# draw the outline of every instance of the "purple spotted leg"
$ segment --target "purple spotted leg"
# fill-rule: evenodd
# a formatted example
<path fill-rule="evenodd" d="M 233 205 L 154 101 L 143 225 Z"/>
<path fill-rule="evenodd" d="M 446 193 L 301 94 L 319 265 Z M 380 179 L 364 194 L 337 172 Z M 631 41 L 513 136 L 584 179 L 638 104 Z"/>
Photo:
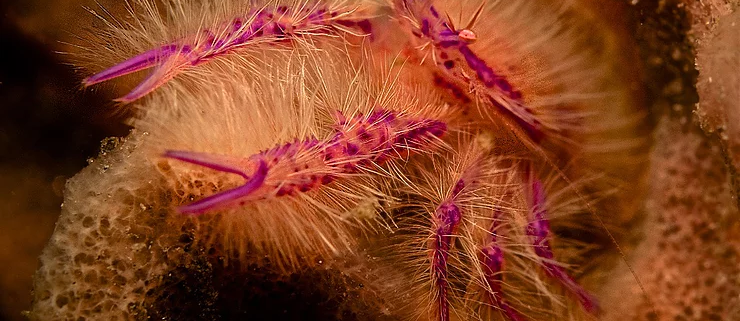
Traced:
<path fill-rule="evenodd" d="M 593 314 L 597 314 L 599 311 L 598 301 L 570 276 L 564 268 L 556 263 L 553 251 L 548 238 L 551 231 L 546 209 L 545 204 L 545 193 L 543 185 L 541 181 L 534 179 L 531 183 L 531 196 L 532 202 L 531 207 L 532 219 L 527 226 L 527 235 L 532 239 L 536 255 L 540 258 L 540 264 L 547 276 L 560 282 L 563 286 L 577 297 L 584 309 Z"/>
<path fill-rule="evenodd" d="M 449 288 L 447 263 L 452 241 L 453 235 L 461 219 L 461 213 L 459 208 L 451 201 L 446 201 L 438 206 L 434 215 L 434 220 L 436 224 L 436 229 L 433 236 L 432 255 L 432 278 L 434 285 L 438 291 L 437 295 L 438 321 L 448 321 L 450 312 L 448 293 Z"/>
<path fill-rule="evenodd" d="M 224 191 L 179 208 L 180 212 L 187 214 L 201 214 L 212 210 L 243 205 L 247 203 L 269 198 L 289 196 L 308 192 L 349 174 L 361 173 L 389 161 L 402 158 L 415 152 L 436 149 L 440 138 L 447 130 L 446 123 L 428 118 L 411 117 L 392 111 L 380 109 L 366 114 L 358 114 L 348 119 L 340 115 L 330 136 L 322 140 L 312 137 L 283 144 L 244 158 L 184 151 L 167 151 L 163 156 L 223 172 L 235 174 L 243 177 L 246 181 L 242 186 Z"/>
<path fill-rule="evenodd" d="M 84 86 L 89 86 L 135 72 L 151 68 L 153 69 L 147 77 L 126 95 L 117 99 L 118 102 L 128 103 L 136 100 L 155 90 L 184 70 L 207 62 L 213 59 L 233 52 L 238 49 L 263 43 L 270 44 L 282 43 L 300 36 L 337 34 L 341 32 L 360 35 L 369 35 L 372 27 L 367 19 L 355 19 L 351 16 L 355 9 L 347 8 L 333 10 L 321 5 L 292 8 L 286 6 L 266 7 L 251 10 L 243 17 L 237 17 L 213 30 L 206 29 L 196 34 L 142 53 L 87 78 L 83 82 Z"/>
<path fill-rule="evenodd" d="M 433 215 L 433 224 L 432 241 L 429 246 L 431 250 L 431 260 L 432 284 L 437 293 L 435 305 L 436 311 L 436 320 L 442 321 L 446 321 L 450 320 L 450 303 L 449 299 L 448 262 L 449 254 L 457 228 L 462 219 L 462 214 L 459 204 L 459 200 L 462 195 L 473 187 L 477 182 L 474 176 L 477 175 L 476 163 L 465 170 L 445 198 L 437 207 Z"/>
<path fill-rule="evenodd" d="M 525 319 L 512 307 L 504 300 L 502 287 L 503 279 L 502 275 L 504 260 L 504 254 L 502 249 L 497 242 L 497 229 L 501 214 L 499 211 L 495 211 L 492 225 L 490 231 L 490 238 L 487 246 L 483 247 L 481 251 L 482 255 L 481 263 L 484 273 L 484 281 L 488 286 L 488 298 L 491 304 L 495 305 L 510 321 L 524 321 Z"/>

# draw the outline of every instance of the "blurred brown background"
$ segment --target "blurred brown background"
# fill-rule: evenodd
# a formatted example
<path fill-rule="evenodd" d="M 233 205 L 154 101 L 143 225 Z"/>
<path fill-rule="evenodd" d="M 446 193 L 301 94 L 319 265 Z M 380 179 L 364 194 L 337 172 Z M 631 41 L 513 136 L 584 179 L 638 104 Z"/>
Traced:
<path fill-rule="evenodd" d="M 31 0 L 0 0 L 0 110 L 3 114 L 0 118 L 0 320 L 23 320 L 22 311 L 30 307 L 31 278 L 38 264 L 37 258 L 52 232 L 62 200 L 61 194 L 66 180 L 86 165 L 86 159 L 95 156 L 101 140 L 108 136 L 123 135 L 128 131 L 119 113 L 113 113 L 115 107 L 109 102 L 112 95 L 104 89 L 82 90 L 79 84 L 85 73 L 76 70 L 67 62 L 70 46 L 62 42 L 78 42 L 73 35 L 82 35 L 95 18 L 83 6 L 97 7 L 94 1 L 64 0 L 57 1 Z"/>

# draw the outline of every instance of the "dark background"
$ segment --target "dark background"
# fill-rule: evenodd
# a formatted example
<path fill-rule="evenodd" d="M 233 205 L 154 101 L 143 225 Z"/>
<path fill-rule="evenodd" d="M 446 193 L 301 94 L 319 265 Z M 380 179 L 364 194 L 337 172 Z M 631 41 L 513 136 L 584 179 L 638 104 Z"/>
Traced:
<path fill-rule="evenodd" d="M 27 0 L 0 0 L 0 120 L 0 320 L 24 320 L 20 312 L 29 309 L 31 301 L 31 280 L 38 263 L 37 258 L 52 233 L 62 200 L 63 182 L 85 166 L 88 158 L 95 156 L 104 137 L 125 135 L 128 129 L 123 123 L 123 116 L 110 101 L 114 94 L 110 88 L 82 89 L 79 84 L 86 72 L 73 69 L 69 61 L 70 45 L 64 42 L 79 42 L 73 35 L 82 35 L 95 18 L 82 7 L 95 5 L 93 1 L 64 0 L 59 1 Z"/>

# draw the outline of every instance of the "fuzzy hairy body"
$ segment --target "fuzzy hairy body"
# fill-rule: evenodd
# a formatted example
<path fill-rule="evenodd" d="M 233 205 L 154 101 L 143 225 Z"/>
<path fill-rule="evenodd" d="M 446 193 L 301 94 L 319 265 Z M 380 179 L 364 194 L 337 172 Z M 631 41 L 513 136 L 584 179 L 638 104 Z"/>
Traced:
<path fill-rule="evenodd" d="M 165 79 L 134 105 L 138 112 L 131 122 L 136 131 L 68 183 L 63 214 L 37 274 L 33 319 L 101 318 L 140 319 L 152 314 L 152 301 L 164 297 L 163 276 L 173 269 L 205 260 L 214 265 L 262 256 L 285 273 L 296 273 L 320 263 L 367 284 L 360 296 L 388 318 L 454 320 L 485 319 L 594 319 L 582 292 L 597 288 L 615 253 L 593 261 L 584 254 L 610 246 L 590 238 L 561 237 L 547 229 L 607 234 L 603 226 L 619 227 L 631 220 L 640 189 L 623 189 L 626 181 L 640 181 L 643 141 L 639 141 L 639 111 L 612 57 L 616 50 L 608 28 L 585 31 L 590 18 L 574 4 L 530 0 L 511 5 L 503 1 L 487 1 L 474 28 L 479 41 L 446 56 L 462 68 L 445 74 L 441 53 L 425 47 L 424 40 L 392 33 L 413 18 L 400 10 L 392 17 L 376 14 L 374 27 L 388 25 L 372 35 L 303 34 L 284 44 L 259 43 L 232 50 Z M 149 1 L 136 4 L 145 10 L 131 27 L 110 26 L 109 51 L 94 47 L 86 53 L 96 71 L 135 55 L 204 30 L 212 30 L 260 5 L 230 1 L 223 5 L 190 1 L 166 6 L 166 20 Z M 259 190 L 249 198 L 198 211 L 198 216 L 181 216 L 178 207 L 239 186 L 242 180 L 262 174 Z M 176 161 L 194 159 L 184 154 L 164 154 L 167 149 L 226 156 L 228 164 L 245 169 L 242 179 L 226 172 Z M 372 137 L 414 137 L 384 150 L 372 139 L 363 145 L 359 127 L 375 128 Z M 324 7 L 347 12 L 370 12 L 380 4 L 330 1 Z M 459 10 L 451 0 L 434 2 L 440 12 L 470 17 L 475 7 L 466 1 Z M 535 207 L 527 175 L 541 176 L 547 196 Z M 538 206 L 547 208 L 549 225 L 528 230 Z M 541 137 L 534 140 L 513 116 L 542 125 Z M 490 108 L 490 100 L 531 111 L 531 117 Z M 481 66 L 485 63 L 508 81 L 489 86 Z M 382 110 L 402 120 L 370 124 L 369 116 Z M 409 124 L 411 119 L 443 123 L 445 131 Z M 277 5 L 305 7 L 305 2 L 284 1 Z M 585 267 L 602 272 L 590 275 L 577 273 Z M 348 157 L 332 163 L 326 155 Z M 271 165 L 269 173 L 257 172 Z"/>

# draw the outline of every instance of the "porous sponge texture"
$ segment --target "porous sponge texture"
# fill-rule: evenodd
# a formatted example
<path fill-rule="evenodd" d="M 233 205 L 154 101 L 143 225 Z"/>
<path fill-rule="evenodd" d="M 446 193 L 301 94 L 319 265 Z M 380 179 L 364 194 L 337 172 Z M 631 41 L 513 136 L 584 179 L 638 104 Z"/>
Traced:
<path fill-rule="evenodd" d="M 737 263 L 740 256 L 740 240 L 737 236 L 740 227 L 737 223 L 739 213 L 732 195 L 729 175 L 725 170 L 718 142 L 708 140 L 695 126 L 683 126 L 665 117 L 659 124 L 656 134 L 657 141 L 673 141 L 673 143 L 655 147 L 651 159 L 651 178 L 654 183 L 650 190 L 647 210 L 649 214 L 642 232 L 642 241 L 629 258 L 635 275 L 641 280 L 641 286 L 635 283 L 634 276 L 625 269 L 622 277 L 615 275 L 605 290 L 611 293 L 605 301 L 608 313 L 603 320 L 735 320 L 739 318 L 740 268 Z"/>
<path fill-rule="evenodd" d="M 50 243 L 40 256 L 41 266 L 35 277 L 34 305 L 29 317 L 34 320 L 59 320 L 70 319 L 79 320 L 87 318 L 115 320 L 134 318 L 143 311 L 142 297 L 159 284 L 158 279 L 170 266 L 171 262 L 183 262 L 183 256 L 191 256 L 186 252 L 183 235 L 187 235 L 186 220 L 173 220 L 167 208 L 171 203 L 167 198 L 161 176 L 136 148 L 141 142 L 141 133 L 134 133 L 126 141 L 110 143 L 101 156 L 80 173 L 68 181 L 61 215 Z"/>

